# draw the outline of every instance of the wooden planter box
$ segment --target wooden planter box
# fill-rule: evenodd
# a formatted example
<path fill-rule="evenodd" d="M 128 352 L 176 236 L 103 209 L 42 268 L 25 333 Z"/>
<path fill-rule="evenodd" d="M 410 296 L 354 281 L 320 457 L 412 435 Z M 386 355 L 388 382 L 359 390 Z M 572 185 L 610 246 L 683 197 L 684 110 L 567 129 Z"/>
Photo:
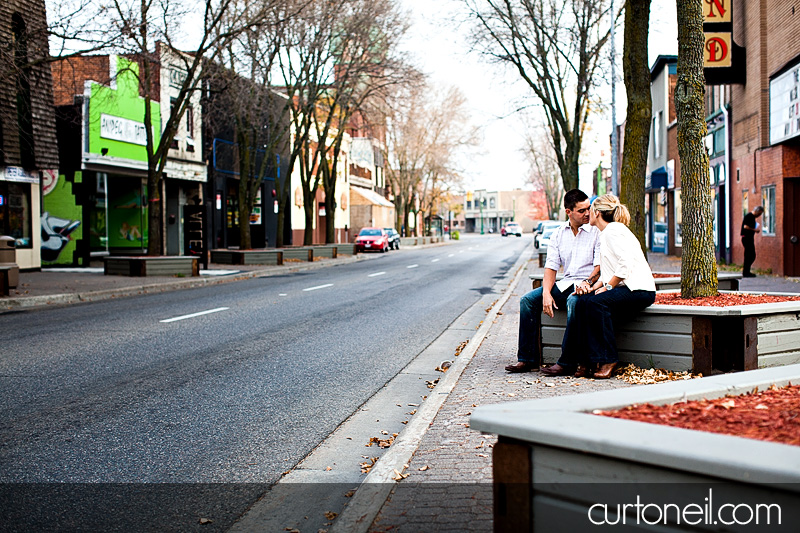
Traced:
<path fill-rule="evenodd" d="M 679 371 L 691 371 L 707 375 L 715 371 L 738 371 L 800 363 L 800 302 L 790 302 L 722 307 L 667 305 L 654 305 L 646 309 L 636 318 L 622 325 L 617 332 L 617 344 L 621 361 L 647 368 L 653 367 Z M 543 315 L 540 336 L 543 360 L 553 364 L 560 357 L 563 334 L 566 323 L 566 311 L 558 310 L 553 318 Z"/>
<path fill-rule="evenodd" d="M 199 265 L 197 257 L 187 256 L 106 256 L 104 260 L 104 274 L 138 277 L 165 276 L 199 276 Z"/>
<path fill-rule="evenodd" d="M 284 262 L 288 259 L 298 260 L 312 262 L 314 261 L 314 247 L 288 247 L 282 249 Z"/>
<path fill-rule="evenodd" d="M 494 531 L 590 531 L 606 519 L 623 523 L 616 511 L 622 508 L 629 530 L 644 531 L 658 520 L 657 531 L 744 531 L 748 528 L 731 529 L 721 521 L 730 521 L 731 508 L 741 504 L 753 507 L 760 504 L 773 506 L 761 509 L 760 522 L 765 531 L 794 531 L 800 521 L 800 447 L 737 437 L 592 415 L 593 410 L 613 410 L 640 403 L 667 404 L 688 400 L 711 399 L 800 382 L 800 365 L 591 393 L 477 407 L 470 418 L 470 428 L 500 436 L 493 450 Z M 668 505 L 704 510 L 678 525 L 674 524 L 675 508 L 670 509 L 672 523 L 663 523 L 656 511 Z M 650 514 L 637 516 L 636 504 L 651 505 Z M 750 519 L 746 508 L 737 511 L 737 519 Z M 766 512 L 771 512 L 771 526 L 766 526 Z M 776 505 L 780 507 L 781 520 L 778 526 Z M 640 518 L 647 515 L 648 524 Z"/>
<path fill-rule="evenodd" d="M 335 245 L 337 251 L 337 255 L 356 255 L 355 243 L 340 243 Z"/>
<path fill-rule="evenodd" d="M 231 250 L 224 249 L 220 250 L 211 250 L 211 263 L 238 265 L 283 265 L 283 252 L 280 250 Z"/>
<path fill-rule="evenodd" d="M 314 246 L 314 257 L 332 258 L 336 258 L 338 255 L 339 244 L 332 244 L 326 245 Z"/>

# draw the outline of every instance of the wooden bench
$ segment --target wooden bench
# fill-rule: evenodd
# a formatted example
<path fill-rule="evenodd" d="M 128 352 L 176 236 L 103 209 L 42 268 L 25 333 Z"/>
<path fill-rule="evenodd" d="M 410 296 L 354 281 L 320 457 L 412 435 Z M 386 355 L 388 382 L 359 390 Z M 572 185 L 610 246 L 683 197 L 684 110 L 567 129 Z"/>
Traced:
<path fill-rule="evenodd" d="M 221 249 L 211 251 L 211 262 L 219 264 L 242 265 L 283 265 L 283 252 L 280 250 L 235 250 Z"/>
<path fill-rule="evenodd" d="M 167 276 L 199 276 L 199 262 L 197 257 L 189 256 L 106 256 L 104 260 L 104 274 L 138 277 Z"/>

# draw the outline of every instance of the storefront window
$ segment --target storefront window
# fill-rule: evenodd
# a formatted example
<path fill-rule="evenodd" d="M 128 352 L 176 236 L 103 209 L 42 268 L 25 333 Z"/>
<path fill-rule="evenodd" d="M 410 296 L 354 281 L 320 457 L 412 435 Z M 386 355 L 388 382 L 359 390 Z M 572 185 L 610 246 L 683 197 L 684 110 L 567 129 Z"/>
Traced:
<path fill-rule="evenodd" d="M 32 248 L 31 192 L 31 185 L 27 183 L 20 183 L 0 181 L 0 234 L 13 237 L 16 241 L 16 248 Z"/>
<path fill-rule="evenodd" d="M 762 234 L 767 235 L 775 235 L 775 221 L 776 217 L 775 204 L 775 186 L 762 187 L 762 196 L 764 212 L 763 215 L 763 227 Z"/>

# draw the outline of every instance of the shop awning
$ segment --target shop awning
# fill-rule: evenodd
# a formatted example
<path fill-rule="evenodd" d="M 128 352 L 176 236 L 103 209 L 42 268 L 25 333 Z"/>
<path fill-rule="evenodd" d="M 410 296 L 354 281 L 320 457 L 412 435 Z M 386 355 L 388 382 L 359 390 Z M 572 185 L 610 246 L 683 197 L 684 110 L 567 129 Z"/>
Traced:
<path fill-rule="evenodd" d="M 647 177 L 646 184 L 646 192 L 656 192 L 660 191 L 662 187 L 665 188 L 668 186 L 668 174 L 666 166 L 662 166 L 655 170 Z"/>

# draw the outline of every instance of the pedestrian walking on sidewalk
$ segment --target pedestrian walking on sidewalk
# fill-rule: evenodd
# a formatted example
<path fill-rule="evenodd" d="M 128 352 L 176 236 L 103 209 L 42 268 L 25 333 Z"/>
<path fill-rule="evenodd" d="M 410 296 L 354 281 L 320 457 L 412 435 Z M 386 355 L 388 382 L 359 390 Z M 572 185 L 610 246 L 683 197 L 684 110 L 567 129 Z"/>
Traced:
<path fill-rule="evenodd" d="M 555 309 L 564 308 L 567 312 L 567 324 L 562 345 L 562 352 L 573 350 L 573 338 L 570 334 L 575 303 L 580 294 L 588 293 L 590 286 L 599 278 L 600 262 L 599 229 L 588 225 L 590 203 L 587 195 L 578 189 L 567 191 L 564 197 L 564 207 L 568 220 L 553 232 L 549 243 L 542 286 L 527 293 L 520 300 L 520 318 L 517 363 L 505 367 L 506 371 L 513 373 L 537 371 L 541 363 L 541 354 L 538 339 L 542 312 L 553 318 Z M 556 275 L 561 266 L 564 270 L 564 278 L 556 283 Z"/>
<path fill-rule="evenodd" d="M 619 362 L 614 327 L 615 322 L 629 318 L 654 303 L 656 291 L 655 281 L 638 240 L 628 227 L 630 215 L 626 206 L 622 205 L 616 196 L 608 194 L 594 200 L 590 212 L 590 224 L 600 230 L 600 256 L 601 264 L 600 279 L 590 289 L 593 293 L 577 301 L 573 326 L 581 333 L 580 337 L 586 341 L 585 354 L 578 345 L 576 351 L 564 353 L 558 363 L 541 370 L 543 374 L 552 376 L 574 373 L 579 376 L 591 375 L 595 378 L 604 379 L 611 377 Z M 577 362 L 582 363 L 576 371 L 571 370 Z"/>
<path fill-rule="evenodd" d="M 748 212 L 743 218 L 740 234 L 742 243 L 744 248 L 743 271 L 743 277 L 757 277 L 751 272 L 751 268 L 756 258 L 754 239 L 755 234 L 761 232 L 760 224 L 755 220 L 762 215 L 764 211 L 763 207 L 759 205 L 752 212 Z"/>

